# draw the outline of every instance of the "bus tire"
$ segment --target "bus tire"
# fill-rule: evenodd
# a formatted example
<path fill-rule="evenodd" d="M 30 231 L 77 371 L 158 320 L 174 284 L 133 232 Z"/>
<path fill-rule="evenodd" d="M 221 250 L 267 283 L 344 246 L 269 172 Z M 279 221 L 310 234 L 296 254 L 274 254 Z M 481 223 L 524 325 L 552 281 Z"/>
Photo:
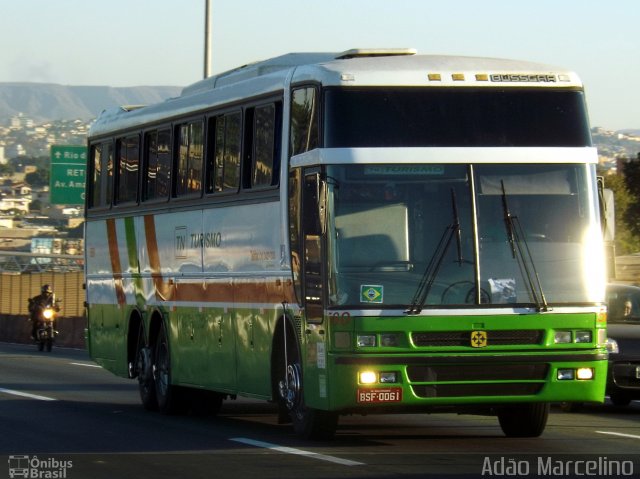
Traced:
<path fill-rule="evenodd" d="M 150 348 L 144 346 L 139 348 L 137 360 L 137 375 L 139 392 L 142 404 L 145 409 L 150 411 L 154 411 L 158 409 L 158 406 L 156 394 L 156 387 L 153 373 L 152 352 Z"/>
<path fill-rule="evenodd" d="M 304 403 L 304 398 L 303 397 L 297 407 L 291 411 L 291 416 L 294 430 L 296 434 L 305 439 L 320 440 L 328 440 L 333 438 L 337 429 L 338 419 L 337 413 L 307 407 Z"/>
<path fill-rule="evenodd" d="M 289 335 L 287 341 L 287 355 L 284 354 L 284 346 L 281 347 L 275 371 L 279 393 L 278 403 L 288 412 L 296 434 L 306 439 L 321 440 L 331 439 L 335 434 L 338 422 L 338 413 L 307 407 L 304 400 L 302 369 L 298 344 L 293 335 Z M 285 422 L 279 419 L 280 423 Z"/>
<path fill-rule="evenodd" d="M 170 350 L 168 338 L 164 324 L 160 328 L 155 346 L 154 363 L 154 369 L 153 376 L 158 409 L 163 414 L 171 415 L 182 412 L 182 403 L 181 392 L 179 388 L 171 384 L 171 363 Z"/>
<path fill-rule="evenodd" d="M 627 406 L 629 405 L 632 399 L 630 395 L 623 393 L 614 393 L 610 394 L 610 399 L 613 405 L 622 407 Z"/>
<path fill-rule="evenodd" d="M 530 403 L 526 404 L 506 406 L 499 409 L 497 414 L 500 426 L 507 437 L 539 437 L 543 432 L 546 426 L 550 407 L 550 403 Z"/>

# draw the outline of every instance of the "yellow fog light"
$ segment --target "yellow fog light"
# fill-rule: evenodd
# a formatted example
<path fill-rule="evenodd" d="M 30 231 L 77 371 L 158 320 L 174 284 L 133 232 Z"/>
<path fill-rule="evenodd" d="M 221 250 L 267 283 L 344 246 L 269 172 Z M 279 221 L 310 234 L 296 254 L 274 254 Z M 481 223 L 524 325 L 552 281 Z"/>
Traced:
<path fill-rule="evenodd" d="M 593 379 L 594 375 L 594 370 L 591 368 L 578 368 L 576 372 L 576 378 L 579 380 L 589 380 Z"/>
<path fill-rule="evenodd" d="M 359 373 L 359 380 L 360 384 L 373 384 L 377 382 L 377 375 L 375 372 L 371 371 L 363 371 Z"/>

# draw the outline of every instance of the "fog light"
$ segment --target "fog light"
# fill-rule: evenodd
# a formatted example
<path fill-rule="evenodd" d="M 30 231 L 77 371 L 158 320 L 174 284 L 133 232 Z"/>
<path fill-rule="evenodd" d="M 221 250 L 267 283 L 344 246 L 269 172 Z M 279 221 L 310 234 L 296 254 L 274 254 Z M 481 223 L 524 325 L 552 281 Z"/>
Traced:
<path fill-rule="evenodd" d="M 575 336 L 575 343 L 591 343 L 592 341 L 592 335 L 591 331 L 576 331 Z"/>
<path fill-rule="evenodd" d="M 589 380 L 593 379 L 594 375 L 594 370 L 591 368 L 578 368 L 577 371 L 576 375 L 578 380 Z"/>
<path fill-rule="evenodd" d="M 374 335 L 358 335 L 357 338 L 357 346 L 360 347 L 375 347 L 376 345 L 376 336 Z"/>
<path fill-rule="evenodd" d="M 362 384 L 373 384 L 377 382 L 377 375 L 375 372 L 371 371 L 363 371 L 359 373 L 359 382 Z"/>
<path fill-rule="evenodd" d="M 396 383 L 397 381 L 397 376 L 396 372 L 381 372 L 380 375 L 380 383 Z"/>
<path fill-rule="evenodd" d="M 554 337 L 554 341 L 556 344 L 567 343 L 571 343 L 571 331 L 556 331 Z"/>
<path fill-rule="evenodd" d="M 573 380 L 575 377 L 575 370 L 571 369 L 558 369 L 557 375 L 557 379 L 560 380 Z"/>

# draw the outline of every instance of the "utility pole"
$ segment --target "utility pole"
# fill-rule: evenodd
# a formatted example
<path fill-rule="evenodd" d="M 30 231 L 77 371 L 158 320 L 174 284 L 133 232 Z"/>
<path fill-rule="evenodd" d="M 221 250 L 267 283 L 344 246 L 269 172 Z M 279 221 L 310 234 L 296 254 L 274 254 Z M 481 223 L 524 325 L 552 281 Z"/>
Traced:
<path fill-rule="evenodd" d="M 212 7 L 211 9 L 212 0 L 205 0 L 205 35 L 204 58 L 204 77 L 205 79 L 211 76 L 212 70 L 211 52 L 212 48 Z"/>

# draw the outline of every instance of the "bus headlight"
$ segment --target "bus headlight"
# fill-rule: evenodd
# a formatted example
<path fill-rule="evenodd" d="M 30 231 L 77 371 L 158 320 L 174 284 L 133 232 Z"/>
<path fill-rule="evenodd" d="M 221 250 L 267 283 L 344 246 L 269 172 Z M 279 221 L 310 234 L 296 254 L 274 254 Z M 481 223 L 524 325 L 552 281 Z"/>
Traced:
<path fill-rule="evenodd" d="M 575 370 L 573 369 L 558 369 L 557 375 L 557 379 L 560 380 L 573 380 L 575 377 Z"/>
<path fill-rule="evenodd" d="M 592 341 L 592 335 L 591 331 L 576 331 L 575 336 L 575 343 L 591 343 Z"/>
<path fill-rule="evenodd" d="M 397 376 L 396 372 L 382 372 L 380 373 L 379 382 L 382 383 L 396 383 L 397 381 Z"/>
<path fill-rule="evenodd" d="M 376 335 L 357 335 L 357 346 L 360 347 L 375 347 L 376 345 Z"/>
<path fill-rule="evenodd" d="M 398 336 L 397 334 L 387 333 L 381 335 L 381 339 L 380 342 L 382 347 L 396 347 L 399 345 Z"/>
<path fill-rule="evenodd" d="M 554 337 L 554 343 L 558 344 L 571 343 L 571 331 L 556 331 Z"/>

